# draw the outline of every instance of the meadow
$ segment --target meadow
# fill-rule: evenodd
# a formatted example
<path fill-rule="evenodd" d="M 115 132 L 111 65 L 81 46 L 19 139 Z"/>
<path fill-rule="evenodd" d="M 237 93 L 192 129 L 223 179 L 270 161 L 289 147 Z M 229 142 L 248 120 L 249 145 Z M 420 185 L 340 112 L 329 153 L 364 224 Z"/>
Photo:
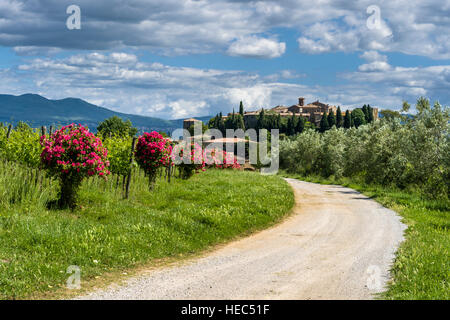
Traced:
<path fill-rule="evenodd" d="M 294 202 L 293 192 L 286 182 L 279 177 L 262 176 L 257 173 L 233 169 L 202 168 L 196 165 L 192 176 L 185 177 L 186 168 L 161 166 L 153 172 L 152 185 L 149 189 L 149 176 L 135 160 L 130 163 L 131 137 L 109 137 L 103 140 L 103 144 L 108 150 L 108 168 L 111 172 L 106 179 L 100 175 L 84 176 L 78 190 L 76 206 L 64 209 L 56 205 L 61 189 L 61 167 L 64 174 L 67 169 L 63 165 L 45 170 L 41 158 L 42 147 L 40 143 L 41 132 L 32 129 L 23 123 L 14 128 L 0 127 L 0 299 L 53 298 L 81 292 L 66 289 L 66 282 L 71 274 L 67 273 L 69 266 L 75 266 L 81 270 L 81 291 L 100 278 L 107 282 L 107 275 L 134 272 L 140 265 L 149 267 L 162 261 L 174 261 L 197 254 L 213 246 L 267 227 L 277 222 L 289 212 Z M 126 198 L 126 185 L 129 185 L 129 194 Z"/>
<path fill-rule="evenodd" d="M 66 292 L 67 269 L 71 264 L 81 267 L 81 285 L 103 274 L 135 267 L 165 258 L 178 258 L 197 253 L 211 246 L 266 227 L 280 220 L 292 208 L 294 201 L 292 191 L 285 181 L 276 176 L 268 177 L 251 172 L 212 169 L 195 175 L 190 180 L 174 179 L 169 183 L 163 176 L 158 179 L 153 191 L 149 192 L 147 179 L 136 168 L 131 185 L 129 199 L 124 200 L 115 188 L 115 181 L 92 178 L 83 182 L 79 197 L 79 207 L 75 210 L 63 210 L 47 209 L 46 203 L 57 195 L 57 186 L 54 182 L 41 186 L 31 187 L 22 178 L 26 174 L 14 165 L 2 163 L 0 173 L 0 197 L 4 197 L 6 189 L 17 194 L 21 192 L 26 196 L 19 202 L 11 202 L 0 207 L 0 299 L 38 298 L 53 292 Z M 13 170 L 18 174 L 10 175 Z M 5 187 L 6 180 L 10 187 Z"/>

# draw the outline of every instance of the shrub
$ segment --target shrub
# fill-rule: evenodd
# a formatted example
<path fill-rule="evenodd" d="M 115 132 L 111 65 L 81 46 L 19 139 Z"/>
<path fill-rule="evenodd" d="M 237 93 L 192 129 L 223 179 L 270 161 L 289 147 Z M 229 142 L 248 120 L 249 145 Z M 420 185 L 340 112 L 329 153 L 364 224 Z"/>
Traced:
<path fill-rule="evenodd" d="M 109 174 L 106 148 L 102 146 L 102 141 L 84 127 L 80 125 L 71 124 L 63 127 L 55 132 L 47 138 L 46 136 L 41 136 L 41 144 L 44 148 L 41 154 L 41 161 L 45 169 L 47 169 L 51 175 L 58 178 L 60 183 L 60 190 L 58 204 L 60 208 L 68 207 L 73 208 L 76 204 L 76 199 L 77 191 L 81 183 L 84 178 L 94 176 L 105 177 Z"/>
<path fill-rule="evenodd" d="M 158 168 L 165 166 L 166 167 L 171 165 L 171 161 L 170 156 L 172 152 L 172 147 L 169 139 L 164 138 L 160 133 L 153 131 L 154 132 L 144 134 L 138 138 L 135 154 L 136 161 L 138 164 L 144 171 L 149 180 L 149 188 L 153 189 Z"/>
<path fill-rule="evenodd" d="M 205 170 L 205 164 L 203 151 L 201 147 L 196 143 L 188 143 L 180 143 L 174 146 L 173 151 L 171 155 L 172 161 L 178 166 L 180 170 L 180 174 L 183 179 L 187 179 L 191 177 L 194 173 L 200 170 Z"/>
<path fill-rule="evenodd" d="M 239 169 L 240 165 L 237 161 L 237 159 L 233 153 L 228 153 L 222 149 L 216 148 L 210 149 L 206 148 L 203 152 L 203 156 L 204 160 L 206 166 L 213 168 L 226 169 L 230 168 L 235 169 Z"/>
<path fill-rule="evenodd" d="M 132 142 L 132 138 L 128 136 L 129 137 L 125 137 L 118 135 L 113 135 L 103 140 L 103 145 L 107 148 L 108 152 L 108 160 L 110 163 L 110 167 L 109 169 L 112 173 L 124 176 L 128 174 L 130 169 L 130 150 Z"/>

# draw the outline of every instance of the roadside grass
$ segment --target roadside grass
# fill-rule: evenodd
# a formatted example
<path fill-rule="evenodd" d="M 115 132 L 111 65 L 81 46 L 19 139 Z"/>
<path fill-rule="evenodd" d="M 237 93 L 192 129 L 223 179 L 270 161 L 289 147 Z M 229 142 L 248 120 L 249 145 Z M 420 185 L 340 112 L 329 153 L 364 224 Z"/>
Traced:
<path fill-rule="evenodd" d="M 317 176 L 310 176 L 306 177 L 280 172 L 282 176 L 299 179 L 305 181 L 326 184 L 339 184 L 356 190 L 370 197 L 385 206 L 397 212 L 403 217 L 403 221 L 408 227 L 405 235 L 405 239 L 398 251 L 391 271 L 392 279 L 386 291 L 378 297 L 382 299 L 408 300 L 417 299 L 441 299 L 446 300 L 450 299 L 450 200 L 435 200 L 427 199 L 417 190 L 412 189 L 406 190 L 399 190 L 398 188 L 370 185 L 347 178 L 337 179 L 332 178 L 327 179 Z"/>
<path fill-rule="evenodd" d="M 287 183 L 277 176 L 264 176 L 251 172 L 224 170 L 207 170 L 187 180 L 173 179 L 170 184 L 160 177 L 152 193 L 148 191 L 148 183 L 143 174 L 135 174 L 131 185 L 130 198 L 126 200 L 121 199 L 120 191 L 115 190 L 113 178 L 108 183 L 96 178 L 83 182 L 79 196 L 80 207 L 74 211 L 47 209 L 45 202 L 56 198 L 56 186 L 53 182 L 42 187 L 42 192 L 31 192 L 31 200 L 14 203 L 7 195 L 7 187 L 0 188 L 0 299 L 38 298 L 52 292 L 56 293 L 64 291 L 69 274 L 65 273 L 69 266 L 74 265 L 81 267 L 81 284 L 92 281 L 102 275 L 129 268 L 135 268 L 155 260 L 194 254 L 214 245 L 274 224 L 289 212 L 294 203 L 293 192 Z M 13 189 L 15 184 L 24 184 L 23 179 L 11 177 L 8 172 L 0 171 L 0 183 L 8 182 Z M 2 196 L 8 200 L 2 202 Z"/>

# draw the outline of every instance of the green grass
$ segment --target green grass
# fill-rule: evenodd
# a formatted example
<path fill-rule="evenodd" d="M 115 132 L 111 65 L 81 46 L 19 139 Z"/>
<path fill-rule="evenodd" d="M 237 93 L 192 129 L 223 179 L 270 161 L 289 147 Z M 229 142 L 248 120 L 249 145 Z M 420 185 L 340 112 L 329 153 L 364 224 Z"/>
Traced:
<path fill-rule="evenodd" d="M 403 221 L 408 227 L 405 236 L 406 240 L 401 245 L 392 269 L 392 280 L 387 290 L 379 298 L 388 299 L 450 299 L 450 202 L 446 200 L 438 200 L 424 199 L 417 190 L 401 190 L 393 188 L 369 185 L 346 178 L 340 179 L 326 179 L 319 177 L 303 177 L 282 173 L 282 175 L 306 181 L 327 184 L 338 184 L 355 189 L 372 198 L 383 205 L 396 211 L 403 217 Z"/>
<path fill-rule="evenodd" d="M 292 208 L 294 201 L 293 193 L 287 183 L 277 176 L 264 176 L 250 172 L 223 170 L 209 170 L 198 174 L 187 180 L 173 179 L 171 184 L 159 179 L 153 192 L 148 192 L 146 179 L 142 175 L 135 175 L 132 184 L 130 199 L 122 200 L 119 191 L 115 190 L 115 181 L 104 182 L 99 179 L 91 179 L 82 184 L 79 201 L 80 208 L 74 211 L 64 210 L 48 210 L 44 204 L 56 196 L 55 183 L 44 180 L 41 194 L 34 191 L 23 192 L 23 179 L 10 177 L 8 182 L 19 185 L 17 193 L 23 195 L 19 203 L 7 192 L 10 188 L 0 187 L 0 299 L 18 299 L 43 295 L 63 291 L 68 277 L 66 270 L 71 264 L 81 267 L 82 285 L 101 275 L 142 265 L 161 258 L 187 256 L 201 251 L 211 246 L 268 226 L 278 221 Z M 8 174 L 0 170 L 0 183 L 5 182 Z"/>

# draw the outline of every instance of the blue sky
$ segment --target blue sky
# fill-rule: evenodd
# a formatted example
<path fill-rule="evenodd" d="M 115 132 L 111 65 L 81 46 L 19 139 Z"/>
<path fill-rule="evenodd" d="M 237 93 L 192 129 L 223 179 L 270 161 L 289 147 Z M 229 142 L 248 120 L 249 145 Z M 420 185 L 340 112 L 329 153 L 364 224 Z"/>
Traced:
<path fill-rule="evenodd" d="M 299 96 L 305 96 L 307 102 L 318 100 L 352 109 L 367 103 L 380 108 L 399 109 L 403 99 L 413 103 L 421 95 L 446 105 L 450 105 L 450 1 L 321 1 L 313 3 L 304 0 L 262 1 L 208 1 L 174 0 L 156 1 L 80 0 L 76 2 L 61 0 L 0 0 L 0 93 L 10 94 L 37 93 L 53 99 L 76 97 L 118 111 L 167 118 L 213 115 L 218 112 L 230 112 L 242 99 L 247 110 L 294 104 Z M 76 3 L 81 9 L 81 30 L 70 30 L 66 27 L 67 7 Z"/>

